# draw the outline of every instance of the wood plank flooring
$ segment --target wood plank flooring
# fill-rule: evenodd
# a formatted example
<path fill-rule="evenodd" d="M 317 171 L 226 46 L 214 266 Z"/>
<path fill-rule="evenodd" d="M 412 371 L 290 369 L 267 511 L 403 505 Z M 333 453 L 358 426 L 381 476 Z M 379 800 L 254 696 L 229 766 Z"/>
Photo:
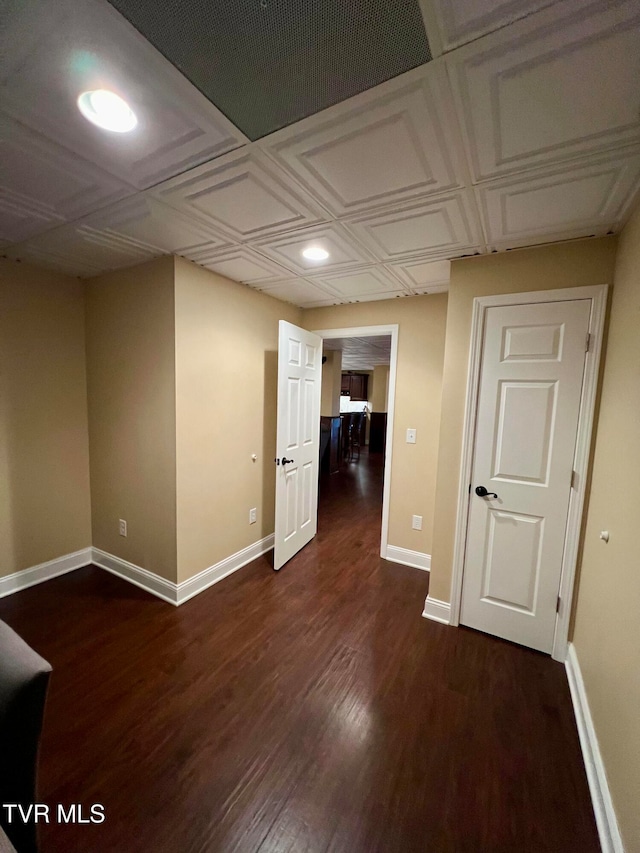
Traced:
<path fill-rule="evenodd" d="M 564 669 L 550 658 L 467 629 L 453 629 L 421 618 L 429 574 L 380 560 L 381 464 L 364 452 L 360 461 L 322 483 L 318 538 L 277 574 L 265 556 L 177 609 L 92 566 L 0 601 L 0 615 L 54 665 L 41 754 L 40 799 L 48 804 L 103 803 L 107 819 L 100 825 L 43 825 L 41 832 L 42 851 L 72 853 L 196 853 L 200 851 L 289 853 L 596 853 L 599 848 Z"/>

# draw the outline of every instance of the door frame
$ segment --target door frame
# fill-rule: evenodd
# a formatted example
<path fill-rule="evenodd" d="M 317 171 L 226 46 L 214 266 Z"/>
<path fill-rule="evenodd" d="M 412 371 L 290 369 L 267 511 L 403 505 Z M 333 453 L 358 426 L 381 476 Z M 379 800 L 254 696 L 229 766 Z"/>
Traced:
<path fill-rule="evenodd" d="M 585 363 L 573 468 L 575 475 L 570 495 L 559 591 L 560 601 L 553 638 L 552 659 L 564 662 L 567 656 L 569 627 L 591 448 L 591 440 L 598 383 L 608 289 L 607 284 L 480 297 L 473 299 L 473 308 L 459 484 L 452 575 L 450 625 L 459 626 L 469 510 L 469 491 L 472 471 L 483 338 L 487 308 L 496 307 L 589 299 L 591 307 L 588 331 L 590 338 Z"/>
<path fill-rule="evenodd" d="M 384 468 L 382 518 L 380 556 L 387 560 L 389 520 L 392 453 L 396 382 L 399 324 L 388 324 L 386 325 L 373 325 L 332 329 L 310 330 L 324 339 L 355 337 L 369 337 L 385 335 L 391 336 L 391 346 L 387 409 L 387 419 Z"/>

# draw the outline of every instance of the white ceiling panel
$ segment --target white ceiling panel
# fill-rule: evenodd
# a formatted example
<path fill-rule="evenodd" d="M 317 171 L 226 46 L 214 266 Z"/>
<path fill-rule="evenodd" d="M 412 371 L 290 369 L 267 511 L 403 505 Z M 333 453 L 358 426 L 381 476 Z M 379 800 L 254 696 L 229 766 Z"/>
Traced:
<path fill-rule="evenodd" d="M 278 166 L 254 149 L 228 155 L 211 163 L 194 169 L 155 188 L 152 194 L 177 208 L 188 211 L 237 241 L 246 241 L 299 228 L 320 222 L 325 217 L 300 188 L 279 170 Z"/>
<path fill-rule="evenodd" d="M 431 0 L 443 49 L 447 51 L 455 47 L 483 36 L 529 15 L 551 4 L 555 0 L 454 0 Z"/>
<path fill-rule="evenodd" d="M 318 272 L 338 270 L 370 263 L 374 258 L 354 240 L 339 223 L 302 230 L 289 236 L 273 238 L 256 243 L 255 248 L 289 269 L 302 275 Z M 302 254 L 303 250 L 311 246 L 325 249 L 329 254 L 329 260 L 322 262 L 318 262 L 306 259 Z"/>
<path fill-rule="evenodd" d="M 348 272 L 314 276 L 313 281 L 318 282 L 340 295 L 344 299 L 360 298 L 365 295 L 372 295 L 395 292 L 405 292 L 405 288 L 394 276 L 381 265 Z"/>
<path fill-rule="evenodd" d="M 437 287 L 447 289 L 450 277 L 450 260 L 428 262 L 409 260 L 394 263 L 390 265 L 395 275 L 399 277 L 410 290 L 415 293 L 435 292 Z"/>
<path fill-rule="evenodd" d="M 65 225 L 10 248 L 6 252 L 7 256 L 21 260 L 25 260 L 77 276 L 91 276 L 110 270 L 133 265 L 149 259 L 161 253 L 141 244 L 81 226 Z"/>
<path fill-rule="evenodd" d="M 261 145 L 285 167 L 337 217 L 429 194 L 442 192 L 462 185 L 464 181 L 459 164 L 461 144 L 447 118 L 450 95 L 444 65 L 431 63 L 297 124 L 262 141 Z"/>
<path fill-rule="evenodd" d="M 132 193 L 132 189 L 112 176 L 77 157 L 53 142 L 5 116 L 0 115 L 0 235 L 9 242 L 18 242 L 83 215 L 89 211 Z"/>
<path fill-rule="evenodd" d="M 341 351 L 342 355 L 341 364 L 343 370 L 371 370 L 376 366 L 389 365 L 391 357 L 391 335 L 385 336 L 338 338 L 324 338 L 323 343 L 323 351 Z"/>
<path fill-rule="evenodd" d="M 417 255 L 426 259 L 433 257 L 449 257 L 462 254 L 464 250 L 475 251 L 480 242 L 479 228 L 473 203 L 464 193 L 459 192 L 448 196 L 396 208 L 382 212 L 349 220 L 348 227 L 381 261 L 391 261 Z"/>
<path fill-rule="evenodd" d="M 267 286 L 253 285 L 263 292 L 275 298 L 292 303 L 300 307 L 318 307 L 319 305 L 336 304 L 342 301 L 338 296 L 331 293 L 325 289 L 304 279 L 295 279 Z"/>
<path fill-rule="evenodd" d="M 637 0 L 458 0 L 419 0 L 436 53 L 445 55 L 251 144 L 248 140 L 105 0 L 12 0 L 0 28 L 0 245 L 5 253 L 86 277 L 167 253 L 179 254 L 219 273 L 305 307 L 447 290 L 451 258 L 621 230 L 640 191 L 640 7 Z M 130 135 L 105 132 L 84 121 L 75 104 L 79 92 L 100 86 L 123 94 L 138 114 L 139 125 Z M 301 252 L 312 245 L 327 249 L 329 257 L 324 263 L 306 260 Z"/>
<path fill-rule="evenodd" d="M 58 225 L 65 220 L 57 215 L 50 207 L 21 194 L 13 192 L 4 186 L 0 186 L 0 245 L 7 245 L 19 242 Z M 0 146 L 0 157 L 2 154 L 2 146 Z"/>
<path fill-rule="evenodd" d="M 26 3 L 16 9 L 3 28 L 0 80 L 3 86 L 2 110 L 140 190 L 246 143 L 246 138 L 118 13 L 108 3 L 97 0 L 55 0 L 55 2 Z M 140 122 L 134 131 L 126 134 L 106 133 L 87 122 L 78 111 L 76 101 L 80 92 L 104 87 L 117 92 L 129 102 Z"/>
<path fill-rule="evenodd" d="M 349 303 L 353 303 L 385 300 L 393 298 L 399 298 L 407 296 L 413 296 L 407 290 L 390 290 L 388 291 L 378 291 L 366 294 L 361 294 L 356 297 L 347 298 L 345 301 Z"/>
<path fill-rule="evenodd" d="M 561 168 L 512 177 L 480 186 L 476 190 L 487 228 L 489 245 L 503 244 L 516 245 L 558 239 L 605 233 L 614 224 L 623 221 L 628 204 L 640 184 L 640 147 L 596 160 L 591 159 L 583 165 L 569 169 Z"/>
<path fill-rule="evenodd" d="M 212 252 L 196 253 L 190 256 L 193 261 L 209 269 L 236 281 L 252 284 L 265 284 L 270 281 L 284 280 L 290 275 L 290 271 L 282 267 L 245 245 L 239 245 L 221 252 Z"/>
<path fill-rule="evenodd" d="M 113 236 L 122 240 L 145 245 L 157 253 L 172 253 L 191 257 L 191 254 L 217 250 L 222 246 L 228 245 L 228 241 L 205 225 L 158 201 L 147 193 L 140 193 L 133 197 L 125 200 L 83 219 L 77 226 L 86 226 L 94 231 Z"/>
<path fill-rule="evenodd" d="M 474 177 L 478 181 L 508 173 L 554 163 L 583 154 L 640 141 L 640 10 L 636 1 L 586 6 L 581 2 L 561 3 L 465 47 L 448 56 L 461 120 L 467 131 L 469 156 Z"/>

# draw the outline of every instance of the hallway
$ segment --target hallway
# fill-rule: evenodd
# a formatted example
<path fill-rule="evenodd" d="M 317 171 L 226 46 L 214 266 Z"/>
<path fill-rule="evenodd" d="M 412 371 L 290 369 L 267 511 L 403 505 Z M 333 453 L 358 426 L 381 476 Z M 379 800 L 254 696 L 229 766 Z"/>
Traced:
<path fill-rule="evenodd" d="M 199 851 L 295 853 L 597 853 L 599 845 L 563 666 L 542 655 L 466 629 L 455 630 L 420 618 L 429 574 L 379 559 L 382 465 L 363 452 L 361 460 L 321 484 L 318 537 L 277 574 L 263 557 L 177 609 L 92 566 L 0 601 L 0 615 L 54 665 L 41 755 L 40 798 L 45 803 L 104 803 L 106 820 L 102 825 L 42 826 L 42 852 L 195 853 Z"/>

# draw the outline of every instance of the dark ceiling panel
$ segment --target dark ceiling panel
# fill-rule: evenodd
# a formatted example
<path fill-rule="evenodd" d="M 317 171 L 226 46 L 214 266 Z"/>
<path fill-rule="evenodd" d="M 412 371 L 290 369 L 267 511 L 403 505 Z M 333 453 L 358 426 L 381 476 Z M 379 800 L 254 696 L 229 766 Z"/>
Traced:
<path fill-rule="evenodd" d="M 217 0 L 109 0 L 167 59 L 171 62 L 250 139 L 257 139 L 431 60 L 431 55 L 417 0 Z"/>

